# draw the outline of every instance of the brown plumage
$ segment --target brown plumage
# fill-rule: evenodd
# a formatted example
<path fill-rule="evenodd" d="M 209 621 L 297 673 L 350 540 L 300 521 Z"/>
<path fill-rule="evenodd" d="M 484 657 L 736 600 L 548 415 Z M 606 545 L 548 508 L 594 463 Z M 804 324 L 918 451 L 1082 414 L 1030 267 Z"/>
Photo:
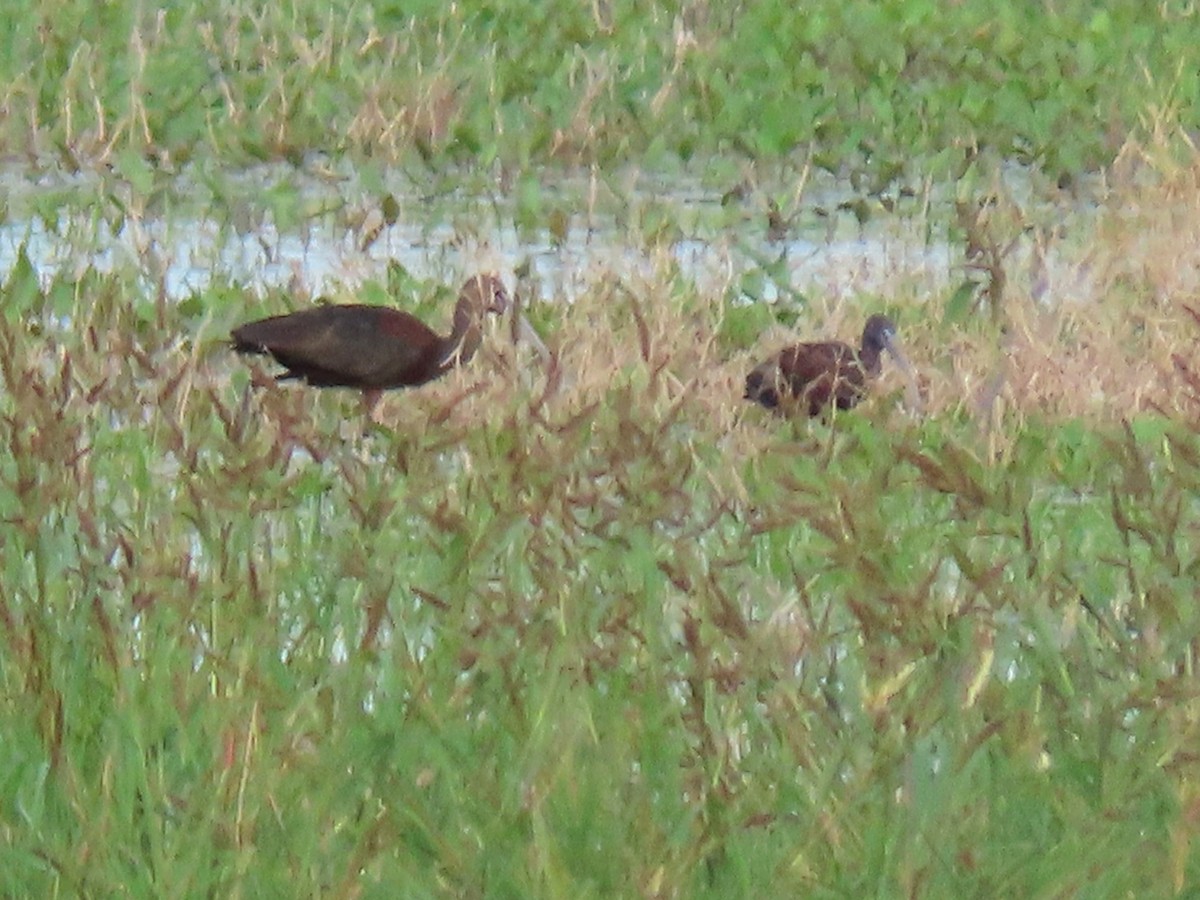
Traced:
<path fill-rule="evenodd" d="M 504 313 L 508 305 L 508 294 L 497 276 L 483 273 L 468 280 L 463 286 L 454 312 L 452 332 L 441 337 L 410 313 L 386 307 L 359 304 L 324 305 L 248 323 L 231 332 L 235 350 L 245 353 L 268 354 L 287 369 L 276 380 L 300 379 L 315 387 L 348 387 L 361 389 L 368 414 L 374 419 L 374 409 L 383 390 L 425 384 L 472 358 L 481 343 L 483 319 L 488 312 Z"/>
<path fill-rule="evenodd" d="M 812 417 L 818 415 L 833 405 L 842 410 L 853 408 L 865 394 L 869 380 L 879 375 L 881 368 L 881 352 L 887 350 L 907 373 L 910 368 L 897 342 L 893 323 L 885 316 L 875 315 L 869 318 L 864 329 L 860 348 L 855 349 L 840 341 L 803 343 L 786 348 L 753 369 L 746 378 L 745 398 L 779 411 L 802 410 Z"/>

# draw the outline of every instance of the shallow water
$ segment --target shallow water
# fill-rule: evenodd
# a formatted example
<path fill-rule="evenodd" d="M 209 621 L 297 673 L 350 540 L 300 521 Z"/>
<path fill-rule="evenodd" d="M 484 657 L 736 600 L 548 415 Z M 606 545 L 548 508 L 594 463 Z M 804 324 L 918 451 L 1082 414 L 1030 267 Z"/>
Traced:
<path fill-rule="evenodd" d="M 449 190 L 432 199 L 398 177 L 387 186 L 398 205 L 399 217 L 367 246 L 360 220 L 377 204 L 349 178 L 332 183 L 287 170 L 273 169 L 240 176 L 240 207 L 197 195 L 197 187 L 180 177 L 180 202 L 158 204 L 168 212 L 125 214 L 137 203 L 104 203 L 110 183 L 78 177 L 34 180 L 6 172 L 0 182 L 10 193 L 9 220 L 0 225 L 0 277 L 7 277 L 22 246 L 43 279 L 92 266 L 102 271 L 131 270 L 141 272 L 149 295 L 161 289 L 176 300 L 204 290 L 214 279 L 241 285 L 254 292 L 297 284 L 314 296 L 350 291 L 366 280 L 381 277 L 390 261 L 399 263 L 415 276 L 453 283 L 467 272 L 493 267 L 509 278 L 522 265 L 532 274 L 525 288 L 545 299 L 572 299 L 598 279 L 652 280 L 666 269 L 675 269 L 701 292 L 768 302 L 798 294 L 832 305 L 859 295 L 920 298 L 946 292 L 967 277 L 960 264 L 961 250 L 946 240 L 949 211 L 935 198 L 908 202 L 904 214 L 875 213 L 863 224 L 846 207 L 854 194 L 836 182 L 806 186 L 785 240 L 768 240 L 762 196 L 723 203 L 721 192 L 691 179 L 633 179 L 627 194 L 596 203 L 596 188 L 581 176 L 540 188 L 545 208 L 570 210 L 555 240 L 545 228 L 519 228 L 520 204 L 508 193 Z M 1053 251 L 1016 258 L 1036 292 L 1050 295 L 1057 283 L 1069 279 L 1077 296 L 1083 268 Z M 312 214 L 275 215 L 270 209 L 271 192 L 281 179 Z M 55 191 L 54 217 L 32 213 L 46 191 Z M 645 222 L 665 221 L 670 239 L 656 238 Z M 282 217 L 296 223 L 282 229 L 275 222 Z"/>

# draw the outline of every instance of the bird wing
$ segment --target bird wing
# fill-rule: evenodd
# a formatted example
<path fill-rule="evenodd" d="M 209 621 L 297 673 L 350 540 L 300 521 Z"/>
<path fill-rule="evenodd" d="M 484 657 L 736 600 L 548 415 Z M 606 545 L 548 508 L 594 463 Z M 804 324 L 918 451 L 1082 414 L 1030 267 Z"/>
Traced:
<path fill-rule="evenodd" d="M 408 313 L 384 307 L 356 304 L 320 306 L 247 324 L 232 332 L 238 350 L 270 353 L 293 374 L 301 375 L 312 384 L 328 386 L 383 387 L 406 382 L 406 376 L 415 369 L 419 369 L 438 348 L 438 338 L 429 328 Z"/>
<path fill-rule="evenodd" d="M 817 343 L 805 343 L 788 348 L 781 353 L 779 367 L 794 397 L 806 397 L 814 408 L 825 405 L 833 395 L 841 403 L 856 399 L 864 382 L 864 374 L 856 352 L 844 343 L 833 341 Z"/>
<path fill-rule="evenodd" d="M 842 375 L 852 370 L 861 373 L 856 354 L 850 347 L 839 342 L 825 342 L 823 343 L 804 343 L 788 348 L 781 353 L 780 367 L 788 381 L 795 387 L 801 388 L 831 373 Z"/>

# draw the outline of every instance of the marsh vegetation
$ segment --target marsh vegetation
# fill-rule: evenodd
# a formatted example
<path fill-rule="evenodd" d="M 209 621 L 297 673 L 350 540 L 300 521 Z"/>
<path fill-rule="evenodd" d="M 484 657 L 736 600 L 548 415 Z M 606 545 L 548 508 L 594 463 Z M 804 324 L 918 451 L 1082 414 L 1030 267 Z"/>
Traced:
<path fill-rule="evenodd" d="M 533 44 L 525 3 L 356 7 L 341 21 L 302 6 L 255 14 L 235 3 L 153 14 L 62 2 L 7 24 L 5 145 L 28 158 L 8 173 L 0 342 L 0 890 L 11 896 L 753 896 L 1174 896 L 1197 885 L 1200 508 L 1200 162 L 1187 140 L 1198 87 L 1178 66 L 1200 27 L 1183 8 L 931 4 L 756 6 L 735 18 L 706 5 L 552 4 L 552 33 Z M 354 393 L 263 386 L 227 345 L 236 324 L 310 304 L 318 293 L 402 306 L 442 329 L 462 276 L 498 264 L 549 358 L 494 322 L 472 364 L 380 404 L 383 427 L 364 430 Z M 888 372 L 859 407 L 829 423 L 787 420 L 741 400 L 745 373 L 769 351 L 804 337 L 851 337 L 875 310 L 896 321 L 923 393 L 919 416 Z M 849 268 L 828 291 L 794 276 L 822 229 L 849 240 L 883 230 L 922 236 L 940 270 L 864 287 Z M 695 240 L 736 251 L 697 278 L 679 248 Z M 696 207 L 644 192 L 646 170 L 708 198 Z M 270 276 L 247 281 L 225 248 L 258 245 Z M 252 169 L 260 157 L 341 186 L 330 194 L 298 188 L 286 168 Z M 212 257 L 178 267 L 185 236 L 211 232 Z M 429 248 L 421 263 L 404 264 L 412 233 Z M 548 261 L 564 246 L 575 256 L 568 276 Z M 587 255 L 597 221 L 610 255 Z M 315 233 L 338 250 L 306 257 Z M 1107 74 L 1134 52 L 1138 74 Z"/>

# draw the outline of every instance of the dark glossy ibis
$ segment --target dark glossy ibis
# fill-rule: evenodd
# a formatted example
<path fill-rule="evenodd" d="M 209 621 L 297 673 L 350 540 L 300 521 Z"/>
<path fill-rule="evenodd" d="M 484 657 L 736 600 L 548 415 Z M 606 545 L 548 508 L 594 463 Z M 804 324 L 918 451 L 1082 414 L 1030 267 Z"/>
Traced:
<path fill-rule="evenodd" d="M 276 380 L 300 379 L 315 387 L 348 387 L 361 389 L 367 413 L 374 420 L 375 407 L 383 390 L 421 385 L 470 360 L 481 343 L 483 319 L 488 312 L 502 313 L 507 309 L 509 297 L 497 275 L 483 274 L 470 278 L 461 289 L 449 335 L 440 336 L 410 313 L 386 307 L 360 304 L 324 305 L 248 323 L 232 331 L 233 346 L 240 352 L 272 355 L 286 370 Z"/>
<path fill-rule="evenodd" d="M 862 335 L 861 346 L 858 350 L 840 341 L 802 343 L 786 348 L 753 369 L 746 378 L 745 398 L 779 411 L 804 410 L 810 416 L 817 416 L 833 405 L 842 410 L 854 407 L 865 394 L 868 382 L 881 372 L 881 352 L 887 350 L 910 378 L 911 369 L 898 344 L 893 323 L 884 315 L 873 315 L 868 319 Z"/>

